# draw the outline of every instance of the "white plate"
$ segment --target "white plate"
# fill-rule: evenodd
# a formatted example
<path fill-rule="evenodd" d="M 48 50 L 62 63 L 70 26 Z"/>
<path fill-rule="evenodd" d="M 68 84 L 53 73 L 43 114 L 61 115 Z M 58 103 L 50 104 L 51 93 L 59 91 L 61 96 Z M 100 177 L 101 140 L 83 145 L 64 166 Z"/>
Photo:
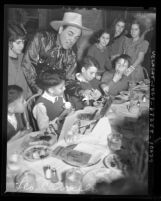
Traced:
<path fill-rule="evenodd" d="M 104 165 L 108 168 L 115 169 L 119 169 L 122 168 L 117 166 L 120 164 L 121 167 L 121 165 L 119 160 L 116 164 L 116 160 L 118 159 L 118 156 L 115 154 L 110 154 L 106 156 L 103 161 Z"/>
<path fill-rule="evenodd" d="M 23 158 L 27 160 L 32 162 L 35 161 L 44 159 L 50 156 L 51 150 L 48 146 L 40 145 L 34 145 L 36 146 L 31 146 L 24 150 L 23 153 Z M 36 153 L 35 154 L 35 155 L 32 154 Z"/>

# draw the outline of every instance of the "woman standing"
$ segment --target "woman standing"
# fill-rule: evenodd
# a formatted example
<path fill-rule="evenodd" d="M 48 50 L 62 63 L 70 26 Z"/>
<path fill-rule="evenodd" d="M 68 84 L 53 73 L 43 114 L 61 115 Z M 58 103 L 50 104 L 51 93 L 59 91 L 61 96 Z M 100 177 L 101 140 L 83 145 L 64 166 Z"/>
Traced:
<path fill-rule="evenodd" d="M 145 38 L 141 36 L 144 32 L 145 31 L 144 28 L 141 23 L 135 20 L 131 25 L 131 34 L 132 38 L 126 38 L 124 45 L 124 53 L 130 56 L 132 65 L 128 70 L 126 74 L 132 81 L 137 81 L 135 82 L 141 81 L 144 79 L 144 75 L 142 66 L 141 65 L 142 61 L 143 63 L 145 53 L 147 52 L 149 46 L 149 42 L 143 39 Z"/>
<path fill-rule="evenodd" d="M 121 18 L 122 19 L 117 20 L 114 24 L 114 25 L 112 29 L 113 34 L 112 35 L 110 45 L 111 56 L 111 60 L 114 60 L 116 57 L 121 55 L 122 53 L 123 55 L 123 47 L 126 36 L 124 35 L 126 22 L 125 21 L 125 20 Z"/>
<path fill-rule="evenodd" d="M 100 30 L 97 34 L 95 42 L 89 49 L 87 55 L 92 57 L 96 59 L 99 64 L 100 68 L 99 73 L 101 74 L 107 71 L 111 70 L 112 67 L 110 59 L 110 52 L 108 44 L 109 44 L 110 38 L 110 32 L 107 30 Z"/>
<path fill-rule="evenodd" d="M 8 34 L 9 38 L 8 39 L 9 43 L 8 50 L 8 85 L 17 85 L 22 87 L 24 91 L 25 97 L 25 99 L 32 95 L 30 90 L 28 86 L 22 70 L 21 63 L 23 55 L 22 52 L 24 48 L 24 45 L 26 33 L 24 29 L 20 26 L 16 24 L 9 24 L 8 27 Z"/>

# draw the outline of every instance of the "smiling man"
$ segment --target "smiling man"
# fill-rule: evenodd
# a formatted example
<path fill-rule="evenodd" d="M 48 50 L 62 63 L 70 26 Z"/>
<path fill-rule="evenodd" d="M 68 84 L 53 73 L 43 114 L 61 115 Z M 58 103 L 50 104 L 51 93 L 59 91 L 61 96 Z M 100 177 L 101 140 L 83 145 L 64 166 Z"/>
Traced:
<path fill-rule="evenodd" d="M 36 83 L 37 78 L 41 72 L 47 70 L 39 67 L 42 66 L 36 64 L 45 63 L 48 65 L 41 65 L 44 66 L 49 66 L 54 69 L 61 69 L 65 75 L 67 79 L 73 79 L 77 64 L 76 55 L 73 50 L 73 47 L 81 36 L 84 30 L 89 31 L 91 30 L 82 26 L 82 17 L 80 14 L 72 12 L 65 12 L 64 16 L 62 21 L 54 21 L 50 22 L 51 27 L 58 32 L 57 34 L 46 31 L 36 33 L 32 41 L 30 42 L 23 58 L 22 65 L 25 76 L 30 87 L 33 93 L 37 93 L 40 90 Z"/>

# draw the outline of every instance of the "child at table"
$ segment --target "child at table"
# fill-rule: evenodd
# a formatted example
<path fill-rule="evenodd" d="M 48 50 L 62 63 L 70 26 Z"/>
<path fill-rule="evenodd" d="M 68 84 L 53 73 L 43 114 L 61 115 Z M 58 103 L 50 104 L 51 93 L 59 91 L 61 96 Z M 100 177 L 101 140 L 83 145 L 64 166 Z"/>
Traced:
<path fill-rule="evenodd" d="M 9 85 L 8 88 L 8 106 L 7 123 L 7 141 L 11 139 L 18 131 L 24 130 L 26 129 L 26 125 L 24 120 L 22 117 L 22 113 L 24 113 L 25 109 L 25 101 L 24 97 L 23 90 L 20 86 L 14 85 Z"/>
<path fill-rule="evenodd" d="M 130 56 L 126 55 L 127 54 L 123 54 L 116 58 L 116 59 L 114 63 L 115 68 L 115 72 L 113 73 L 106 72 L 103 74 L 101 82 L 102 82 L 101 87 L 105 94 L 109 94 L 114 96 L 118 95 L 121 91 L 128 90 L 129 81 L 129 77 L 124 75 L 126 74 L 125 73 L 129 66 L 130 66 L 131 60 Z"/>
<path fill-rule="evenodd" d="M 76 73 L 75 78 L 75 80 L 68 80 L 66 84 L 66 91 L 65 91 L 71 103 L 72 103 L 76 110 L 81 109 L 85 106 L 85 102 L 82 101 L 84 100 L 88 101 L 92 100 L 96 100 L 100 98 L 101 96 L 100 88 L 99 87 L 100 81 L 96 79 L 96 75 L 98 71 L 99 67 L 99 65 L 97 61 L 92 57 L 90 56 L 88 56 L 84 58 L 80 64 L 80 72 Z"/>
<path fill-rule="evenodd" d="M 60 114 L 66 109 L 64 108 L 68 109 L 67 106 L 71 106 L 71 104 L 70 103 L 65 101 L 64 91 L 65 89 L 65 80 L 63 74 L 58 70 L 48 69 L 40 74 L 39 78 L 37 81 L 38 86 L 39 86 L 43 91 L 42 95 L 38 98 L 33 109 L 33 114 L 37 122 L 39 130 L 44 130 L 49 127 L 49 123 L 53 121 L 55 119 L 60 116 Z"/>

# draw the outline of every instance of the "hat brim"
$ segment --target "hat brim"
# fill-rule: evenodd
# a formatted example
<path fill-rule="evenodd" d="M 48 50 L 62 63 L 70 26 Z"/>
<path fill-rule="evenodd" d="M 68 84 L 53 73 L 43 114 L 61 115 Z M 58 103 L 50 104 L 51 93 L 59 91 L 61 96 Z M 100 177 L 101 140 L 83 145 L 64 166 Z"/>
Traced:
<path fill-rule="evenodd" d="M 62 26 L 66 25 L 73 26 L 79 28 L 83 31 L 93 32 L 92 31 L 92 30 L 83 26 L 79 26 L 79 25 L 73 23 L 69 23 L 62 21 L 51 21 L 50 23 L 51 27 L 57 31 L 58 31 L 59 27 Z"/>

